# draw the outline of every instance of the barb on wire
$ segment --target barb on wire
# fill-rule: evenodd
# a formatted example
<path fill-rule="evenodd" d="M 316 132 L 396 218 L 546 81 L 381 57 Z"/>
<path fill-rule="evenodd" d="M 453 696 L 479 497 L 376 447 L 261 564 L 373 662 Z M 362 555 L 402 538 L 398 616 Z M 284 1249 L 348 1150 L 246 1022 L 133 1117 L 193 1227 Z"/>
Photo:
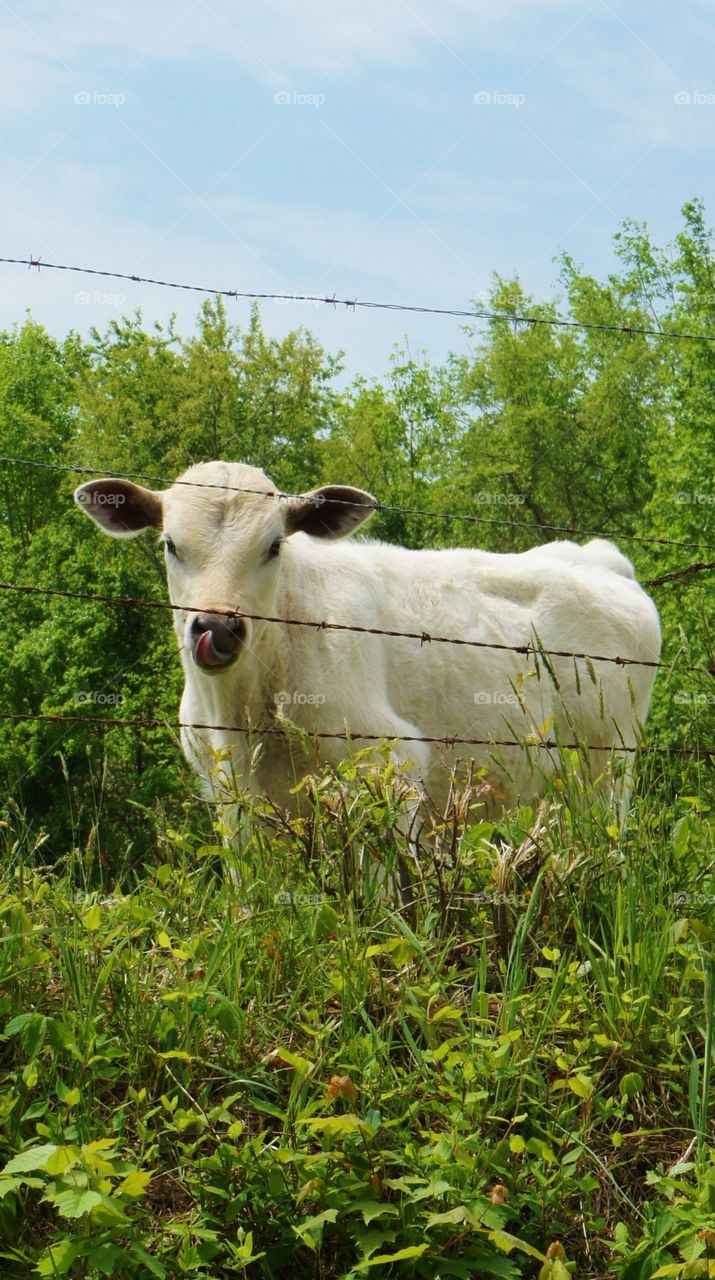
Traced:
<path fill-rule="evenodd" d="M 647 580 L 646 585 L 653 586 L 658 586 L 701 572 L 715 569 L 715 561 L 697 562 L 682 569 L 667 573 L 655 578 Z"/>
<path fill-rule="evenodd" d="M 184 291 L 256 301 L 288 301 L 327 304 L 353 310 L 363 309 L 435 315 L 510 323 L 525 323 L 566 329 L 617 333 L 683 341 L 704 342 L 715 341 L 715 336 L 641 326 L 610 323 L 581 321 L 521 314 L 510 314 L 471 309 L 452 308 L 340 298 L 335 296 L 270 292 L 252 292 L 195 285 L 111 270 L 91 268 L 66 264 L 43 262 L 42 266 L 46 269 L 128 281 Z M 31 258 L 0 257 L 0 263 L 20 265 L 40 265 Z"/>
<path fill-rule="evenodd" d="M 498 517 L 485 517 L 468 514 L 434 511 L 426 509 L 397 506 L 378 502 L 376 507 L 372 504 L 352 502 L 346 499 L 333 498 L 331 503 L 354 507 L 368 507 L 372 510 L 393 514 L 401 514 L 469 523 L 502 526 L 563 533 L 573 536 L 615 538 L 622 541 L 695 549 L 715 550 L 715 543 L 679 540 L 662 537 L 630 534 L 620 530 L 595 530 L 563 525 L 514 520 Z M 273 498 L 286 499 L 302 496 L 277 490 L 258 489 L 221 483 L 171 479 L 147 473 L 118 471 L 110 468 L 94 468 L 77 464 L 52 463 L 0 454 L 0 462 L 37 468 L 122 479 L 139 480 L 170 486 L 216 489 Z"/>
<path fill-rule="evenodd" d="M 501 748 L 506 747 L 594 751 L 636 754 L 715 755 L 715 747 L 675 745 L 643 744 L 637 746 L 590 744 L 579 742 L 566 743 L 531 735 L 521 741 L 517 739 L 489 739 L 471 738 L 449 735 L 431 736 L 383 734 L 372 733 L 305 730 L 306 735 L 312 739 L 383 742 L 388 741 L 429 743 L 450 748 L 461 745 Z M 13 722 L 34 721 L 61 723 L 79 723 L 102 726 L 119 727 L 174 728 L 238 733 L 250 736 L 285 735 L 286 727 L 277 725 L 264 728 L 163 719 L 154 717 L 140 717 L 124 718 L 70 715 L 47 713 L 21 713 L 0 711 L 0 719 Z"/>
<path fill-rule="evenodd" d="M 531 642 L 515 645 L 458 637 L 448 637 L 423 631 L 407 631 L 320 620 L 311 620 L 247 613 L 242 610 L 212 609 L 212 613 L 232 619 L 239 618 L 288 626 L 303 627 L 317 631 L 336 631 L 417 640 L 421 648 L 427 643 L 446 644 L 475 648 L 512 652 L 525 656 L 540 656 L 608 663 L 622 667 L 635 666 L 671 671 L 676 669 L 673 665 L 655 660 L 638 659 L 616 655 L 602 655 L 585 652 L 547 649 Z M 186 603 L 181 605 L 129 596 L 116 596 L 0 581 L 0 589 L 28 595 L 53 596 L 128 607 L 142 607 L 174 611 L 203 612 L 205 608 Z M 677 671 L 715 675 L 715 665 L 708 668 L 701 666 L 678 666 Z"/>

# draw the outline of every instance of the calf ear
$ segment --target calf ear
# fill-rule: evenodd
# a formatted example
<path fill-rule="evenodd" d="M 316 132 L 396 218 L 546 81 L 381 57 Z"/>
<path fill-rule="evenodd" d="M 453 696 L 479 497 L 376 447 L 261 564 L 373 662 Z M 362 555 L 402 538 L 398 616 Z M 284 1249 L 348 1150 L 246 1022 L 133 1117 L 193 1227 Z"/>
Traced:
<path fill-rule="evenodd" d="M 118 479 L 102 479 L 85 483 L 77 488 L 74 495 L 76 502 L 88 516 L 96 522 L 105 533 L 117 537 L 133 537 L 148 527 L 161 527 L 162 521 L 161 495 L 126 480 Z"/>
<path fill-rule="evenodd" d="M 288 500 L 286 514 L 286 535 L 301 531 L 320 538 L 337 538 L 349 535 L 369 518 L 379 505 L 376 499 L 367 492 L 350 486 L 329 485 Z"/>

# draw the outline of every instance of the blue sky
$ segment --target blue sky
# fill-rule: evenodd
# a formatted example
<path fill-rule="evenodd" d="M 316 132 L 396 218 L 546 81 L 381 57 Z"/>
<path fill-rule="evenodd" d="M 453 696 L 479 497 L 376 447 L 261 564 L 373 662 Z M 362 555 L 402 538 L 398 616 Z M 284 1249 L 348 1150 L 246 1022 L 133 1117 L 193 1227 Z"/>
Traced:
<path fill-rule="evenodd" d="M 715 13 L 705 0 L 677 6 L 643 0 L 499 0 L 359 0 L 267 0 L 249 5 L 221 0 L 122 0 L 104 8 L 83 0 L 0 0 L 0 120 L 3 131 L 0 254 L 65 261 L 230 288 L 311 293 L 456 307 L 483 300 L 493 271 L 518 277 L 536 297 L 553 296 L 558 282 L 554 256 L 563 248 L 598 276 L 613 265 L 612 237 L 623 217 L 645 220 L 660 243 L 677 232 L 683 200 L 701 194 L 713 219 L 715 84 L 712 62 Z M 185 332 L 193 325 L 198 300 L 153 288 L 1 267 L 0 327 L 21 321 L 27 308 L 56 334 L 97 324 L 140 306 L 148 325 L 176 311 Z M 350 312 L 293 303 L 263 306 L 264 324 L 272 334 L 307 323 L 330 350 L 346 349 L 348 372 L 380 377 L 397 342 L 439 358 L 466 345 L 457 320 Z M 246 305 L 231 303 L 236 319 L 246 318 Z"/>

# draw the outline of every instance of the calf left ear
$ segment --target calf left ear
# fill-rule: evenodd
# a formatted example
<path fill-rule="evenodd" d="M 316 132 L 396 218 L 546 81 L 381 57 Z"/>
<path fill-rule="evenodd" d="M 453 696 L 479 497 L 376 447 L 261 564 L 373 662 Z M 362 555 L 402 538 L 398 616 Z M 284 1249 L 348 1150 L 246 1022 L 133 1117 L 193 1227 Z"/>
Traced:
<path fill-rule="evenodd" d="M 287 535 L 300 531 L 322 538 L 337 538 L 349 535 L 367 520 L 379 506 L 377 500 L 367 492 L 350 486 L 328 485 L 289 500 L 285 514 Z"/>
<path fill-rule="evenodd" d="M 133 537 L 148 527 L 161 528 L 162 520 L 161 495 L 124 479 L 111 478 L 87 482 L 76 489 L 74 497 L 78 505 L 107 534 L 118 537 Z"/>

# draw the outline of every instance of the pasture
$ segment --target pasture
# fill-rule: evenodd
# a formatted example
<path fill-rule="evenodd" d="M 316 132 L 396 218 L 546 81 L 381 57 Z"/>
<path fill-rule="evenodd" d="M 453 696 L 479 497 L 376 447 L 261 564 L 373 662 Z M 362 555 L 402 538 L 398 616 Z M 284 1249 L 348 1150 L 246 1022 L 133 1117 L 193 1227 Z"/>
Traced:
<path fill-rule="evenodd" d="M 475 341 L 474 357 L 437 367 L 400 353 L 385 383 L 336 385 L 334 362 L 305 331 L 269 341 L 255 311 L 244 329 L 230 324 L 219 301 L 203 304 L 197 338 L 146 332 L 136 317 L 91 338 L 57 341 L 30 320 L 0 343 L 0 445 L 3 457 L 0 763 L 6 787 L 0 825 L 0 1274 L 7 1277 L 166 1278 L 534 1277 L 636 1280 L 715 1275 L 715 1163 L 712 1144 L 715 963 L 713 604 L 712 344 L 708 341 L 710 251 L 701 208 L 687 205 L 681 236 L 654 277 L 654 247 L 637 238 L 621 245 L 621 273 L 602 285 L 565 263 L 568 315 L 577 322 L 648 327 L 641 280 L 646 267 L 663 326 L 689 340 L 551 326 L 556 312 L 497 282 L 493 310 L 537 315 L 540 325 L 492 324 Z M 634 757 L 634 789 L 623 823 L 563 732 L 541 786 L 494 815 L 485 803 L 488 768 L 461 775 L 408 835 L 403 820 L 416 796 L 409 743 L 355 744 L 291 777 L 285 798 L 238 790 L 242 839 L 226 843 L 225 815 L 183 759 L 178 730 L 181 671 L 165 594 L 163 552 L 151 535 L 121 543 L 100 537 L 71 500 L 75 485 L 113 474 L 162 489 L 191 462 L 239 455 L 295 495 L 335 480 L 379 497 L 370 533 L 406 548 L 522 552 L 558 538 L 612 537 L 658 605 L 664 640 L 649 717 Z M 291 761 L 311 749 L 304 717 L 326 693 L 314 669 L 307 687 L 291 678 L 274 715 Z M 465 724 L 475 739 L 510 735 L 509 705 L 484 701 L 485 685 L 474 690 Z M 538 755 L 556 728 L 547 715 L 525 751 Z M 245 743 L 260 763 L 260 732 Z M 216 633 L 199 651 L 216 660 Z M 413 645 L 415 672 L 429 646 Z"/>

